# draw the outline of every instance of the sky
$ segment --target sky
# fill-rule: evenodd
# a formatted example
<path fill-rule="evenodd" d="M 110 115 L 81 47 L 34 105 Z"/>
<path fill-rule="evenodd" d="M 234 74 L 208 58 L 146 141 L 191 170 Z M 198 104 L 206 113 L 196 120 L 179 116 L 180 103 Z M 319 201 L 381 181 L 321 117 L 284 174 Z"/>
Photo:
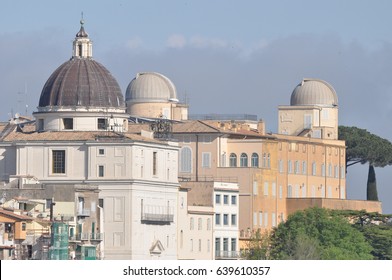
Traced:
<path fill-rule="evenodd" d="M 162 73 L 173 81 L 176 86 L 179 99 L 189 101 L 191 114 L 216 113 L 253 114 L 264 120 L 268 131 L 277 132 L 277 109 L 279 105 L 289 105 L 291 92 L 303 78 L 315 78 L 325 80 L 335 88 L 339 99 L 339 124 L 363 128 L 382 137 L 392 140 L 391 118 L 392 112 L 392 1 L 337 0 L 317 1 L 210 0 L 187 1 L 183 0 L 154 1 L 150 0 L 137 1 L 115 0 L 108 1 L 80 0 L 0 0 L 0 108 L 0 121 L 7 121 L 15 112 L 31 114 L 36 109 L 43 85 L 55 69 L 71 57 L 73 40 L 80 27 L 80 20 L 83 14 L 85 29 L 93 41 L 93 58 L 101 63 L 114 75 L 123 91 L 138 72 L 151 71 Z M 355 165 L 348 169 L 347 179 L 348 199 L 366 199 L 367 165 Z M 379 198 L 383 203 L 383 212 L 392 214 L 392 167 L 376 168 Z"/>

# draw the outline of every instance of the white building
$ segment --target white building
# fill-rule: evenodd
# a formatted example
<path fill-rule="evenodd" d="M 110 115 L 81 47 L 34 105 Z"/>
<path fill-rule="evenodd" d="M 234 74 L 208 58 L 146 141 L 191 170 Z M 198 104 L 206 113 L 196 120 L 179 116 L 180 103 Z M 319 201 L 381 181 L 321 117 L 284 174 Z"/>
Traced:
<path fill-rule="evenodd" d="M 136 135 L 127 134 L 129 116 L 126 112 L 125 102 L 118 83 L 106 68 L 92 58 L 92 44 L 81 21 L 81 27 L 73 43 L 73 56 L 53 72 L 44 86 L 40 97 L 38 109 L 34 114 L 36 122 L 20 124 L 16 121 L 9 123 L 0 134 L 0 180 L 7 183 L 12 175 L 20 176 L 31 175 L 35 177 L 43 184 L 78 184 L 98 186 L 100 200 L 87 208 L 100 210 L 100 220 L 95 223 L 104 236 L 102 255 L 106 259 L 177 259 L 177 232 L 178 166 L 178 147 L 176 143 L 165 142 Z M 77 222 L 83 225 L 83 216 L 79 216 Z"/>
<path fill-rule="evenodd" d="M 215 212 L 214 229 L 214 245 L 215 259 L 236 259 L 240 258 L 238 241 L 239 237 L 239 228 L 238 224 L 239 214 L 239 189 L 238 184 L 232 183 L 214 182 L 214 208 Z"/>

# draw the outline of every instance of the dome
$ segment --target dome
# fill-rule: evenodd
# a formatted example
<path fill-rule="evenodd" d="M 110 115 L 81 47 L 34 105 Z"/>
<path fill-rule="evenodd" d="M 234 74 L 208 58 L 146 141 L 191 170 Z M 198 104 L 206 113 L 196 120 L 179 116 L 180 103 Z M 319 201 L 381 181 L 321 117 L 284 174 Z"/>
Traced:
<path fill-rule="evenodd" d="M 104 66 L 90 58 L 80 58 L 74 57 L 63 64 L 54 71 L 45 84 L 41 93 L 39 103 L 39 107 L 56 106 L 74 106 L 97 107 L 125 107 L 124 99 L 119 86 L 116 80 Z"/>
<path fill-rule="evenodd" d="M 126 91 L 126 101 L 138 103 L 139 102 L 162 102 L 177 101 L 177 95 L 175 86 L 168 78 L 161 74 L 153 72 L 144 72 L 136 74 L 136 76 L 129 84 Z"/>
<path fill-rule="evenodd" d="M 332 106 L 338 106 L 338 100 L 337 95 L 333 87 L 325 81 L 316 79 L 304 79 L 301 83 L 297 85 L 293 92 L 292 92 L 290 105 L 294 106 L 307 105 Z"/>

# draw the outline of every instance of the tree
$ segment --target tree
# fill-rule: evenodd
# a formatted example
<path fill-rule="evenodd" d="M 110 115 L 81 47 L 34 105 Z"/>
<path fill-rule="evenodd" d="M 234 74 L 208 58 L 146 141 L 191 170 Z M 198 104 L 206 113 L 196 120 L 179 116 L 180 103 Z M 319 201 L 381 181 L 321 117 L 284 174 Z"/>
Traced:
<path fill-rule="evenodd" d="M 389 140 L 382 138 L 367 131 L 367 130 L 354 127 L 339 126 L 339 139 L 346 141 L 347 150 L 346 151 L 346 173 L 348 167 L 358 163 L 364 164 L 369 163 L 369 168 L 367 190 L 367 199 L 378 201 L 376 178 L 374 167 L 383 167 L 392 164 L 392 144 Z"/>
<path fill-rule="evenodd" d="M 259 228 L 251 237 L 249 241 L 247 242 L 245 250 L 243 252 L 243 256 L 245 259 L 252 260 L 267 260 L 269 255 L 269 244 L 270 238 L 268 233 L 266 231 L 263 235 L 260 230 Z"/>
<path fill-rule="evenodd" d="M 328 259 L 339 260 L 344 259 L 348 260 L 355 259 L 373 259 L 371 252 L 372 248 L 366 240 L 362 233 L 350 225 L 347 220 L 330 210 L 315 207 L 317 208 L 309 208 L 303 211 L 299 211 L 289 216 L 286 222 L 282 223 L 274 229 L 271 235 L 270 250 L 270 258 L 275 259 Z"/>
<path fill-rule="evenodd" d="M 333 210 L 336 214 L 341 216 L 348 220 L 352 223 L 353 227 L 362 232 L 366 239 L 370 244 L 373 248 L 371 252 L 375 259 L 384 260 L 392 260 L 392 215 L 387 215 L 376 213 L 368 213 L 364 211 L 344 210 Z"/>

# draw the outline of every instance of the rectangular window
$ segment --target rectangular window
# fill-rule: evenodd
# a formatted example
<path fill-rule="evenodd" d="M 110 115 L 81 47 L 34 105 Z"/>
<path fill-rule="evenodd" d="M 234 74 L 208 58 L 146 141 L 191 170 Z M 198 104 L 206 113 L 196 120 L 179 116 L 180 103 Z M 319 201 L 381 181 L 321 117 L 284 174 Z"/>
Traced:
<path fill-rule="evenodd" d="M 274 196 L 275 198 L 276 194 L 276 184 L 274 181 L 272 184 L 272 196 Z"/>
<path fill-rule="evenodd" d="M 228 242 L 228 238 L 223 238 L 223 250 L 224 252 L 228 252 L 228 244 L 229 246 Z"/>
<path fill-rule="evenodd" d="M 288 162 L 288 173 L 291 174 L 293 172 L 292 167 L 292 163 L 290 159 Z"/>
<path fill-rule="evenodd" d="M 105 150 L 103 149 L 98 149 L 98 155 L 105 155 Z"/>
<path fill-rule="evenodd" d="M 303 161 L 302 164 L 302 174 L 306 175 L 307 173 L 307 165 L 306 161 Z"/>
<path fill-rule="evenodd" d="M 284 172 L 283 167 L 284 169 L 283 162 L 282 160 L 281 160 L 279 160 L 279 173 L 283 173 Z"/>
<path fill-rule="evenodd" d="M 312 167 L 312 175 L 315 176 L 316 176 L 317 169 L 316 164 L 317 163 L 313 162 Z"/>
<path fill-rule="evenodd" d="M 340 188 L 340 197 L 341 199 L 345 199 L 345 188 L 346 187 L 342 186 Z"/>
<path fill-rule="evenodd" d="M 65 174 L 65 150 L 52 150 L 52 173 L 55 174 Z"/>
<path fill-rule="evenodd" d="M 107 119 L 103 118 L 98 118 L 97 126 L 98 130 L 106 130 L 108 126 L 107 123 Z"/>
<path fill-rule="evenodd" d="M 231 196 L 231 203 L 232 205 L 236 205 L 237 203 L 237 196 L 233 196 L 235 195 Z"/>
<path fill-rule="evenodd" d="M 228 214 L 224 214 L 223 217 L 223 225 L 227 226 L 229 223 L 228 218 Z"/>
<path fill-rule="evenodd" d="M 271 215 L 272 223 L 272 227 L 275 227 L 276 225 L 276 214 L 273 212 Z"/>
<path fill-rule="evenodd" d="M 73 128 L 73 118 L 63 118 L 63 126 L 65 130 L 72 130 Z"/>
<path fill-rule="evenodd" d="M 220 220 L 221 218 L 220 214 L 215 214 L 215 223 L 216 225 L 220 225 L 221 224 Z"/>
<path fill-rule="evenodd" d="M 268 212 L 265 212 L 264 215 L 264 226 L 267 227 L 268 227 Z"/>
<path fill-rule="evenodd" d="M 211 166 L 211 153 L 209 152 L 203 152 L 202 155 L 202 167 L 205 168 L 210 168 Z"/>
<path fill-rule="evenodd" d="M 156 176 L 157 174 L 157 152 L 153 152 L 153 176 Z"/>
<path fill-rule="evenodd" d="M 292 185 L 288 185 L 287 192 L 287 197 L 290 198 L 292 197 Z"/>
<path fill-rule="evenodd" d="M 104 166 L 103 165 L 99 165 L 98 168 L 98 177 L 104 177 Z"/>
<path fill-rule="evenodd" d="M 295 174 L 299 174 L 300 173 L 299 166 L 299 161 L 295 161 L 294 172 Z"/>
<path fill-rule="evenodd" d="M 237 215 L 236 214 L 232 214 L 231 217 L 231 224 L 232 226 L 236 226 L 237 224 Z"/>
<path fill-rule="evenodd" d="M 267 196 L 268 196 L 269 192 L 269 186 L 268 182 L 264 182 L 264 195 Z"/>
<path fill-rule="evenodd" d="M 52 203 L 52 199 L 46 199 L 46 203 L 45 207 L 46 209 L 50 209 L 50 207 Z"/>
<path fill-rule="evenodd" d="M 237 240 L 235 238 L 231 238 L 231 250 L 232 252 L 236 252 L 237 250 L 237 245 L 236 247 L 237 243 Z"/>
<path fill-rule="evenodd" d="M 221 248 L 221 239 L 219 238 L 215 238 L 215 252 L 216 256 L 219 256 Z"/>
<path fill-rule="evenodd" d="M 202 219 L 200 218 L 198 218 L 198 230 L 202 230 Z"/>
<path fill-rule="evenodd" d="M 216 194 L 215 198 L 215 202 L 216 204 L 220 204 L 221 202 L 221 195 L 220 194 Z"/>
<path fill-rule="evenodd" d="M 38 119 L 38 131 L 43 131 L 44 129 L 44 119 Z"/>
<path fill-rule="evenodd" d="M 280 184 L 279 189 L 279 199 L 282 199 L 283 195 L 283 188 Z"/>
<path fill-rule="evenodd" d="M 259 182 L 255 181 L 253 183 L 253 193 L 254 195 L 258 195 L 258 183 Z"/>
<path fill-rule="evenodd" d="M 229 204 L 229 196 L 227 195 L 225 195 L 223 196 L 224 200 L 224 204 L 227 205 Z"/>
<path fill-rule="evenodd" d="M 259 224 L 261 228 L 263 225 L 263 213 L 261 210 L 259 213 Z"/>

